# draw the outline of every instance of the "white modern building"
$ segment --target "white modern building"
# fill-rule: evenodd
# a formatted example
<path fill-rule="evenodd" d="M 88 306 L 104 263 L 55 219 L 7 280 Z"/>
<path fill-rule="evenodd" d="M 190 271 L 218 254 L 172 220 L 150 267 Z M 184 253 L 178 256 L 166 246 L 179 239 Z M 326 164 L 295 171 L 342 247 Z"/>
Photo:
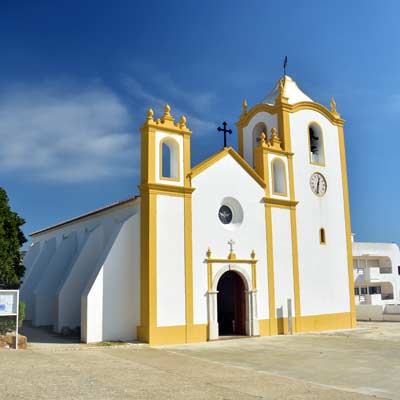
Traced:
<path fill-rule="evenodd" d="M 400 254 L 399 247 L 393 243 L 369 243 L 353 242 L 353 258 L 354 278 L 355 296 L 357 305 L 377 305 L 400 304 Z"/>
<path fill-rule="evenodd" d="M 196 166 L 191 165 L 191 132 L 183 115 L 176 123 L 167 104 L 162 116 L 155 118 L 151 108 L 141 130 L 141 182 L 138 196 L 33 233 L 31 247 L 25 259 L 27 270 L 20 296 L 27 304 L 27 317 L 37 326 L 50 324 L 57 333 L 64 328 L 81 328 L 82 340 L 88 342 L 107 340 L 139 340 L 153 344 L 186 343 L 218 339 L 222 335 L 269 335 L 355 327 L 355 307 L 351 235 L 343 123 L 332 98 L 330 110 L 305 95 L 290 77 L 284 76 L 264 100 L 249 109 L 245 100 L 238 121 L 238 152 L 227 146 Z"/>

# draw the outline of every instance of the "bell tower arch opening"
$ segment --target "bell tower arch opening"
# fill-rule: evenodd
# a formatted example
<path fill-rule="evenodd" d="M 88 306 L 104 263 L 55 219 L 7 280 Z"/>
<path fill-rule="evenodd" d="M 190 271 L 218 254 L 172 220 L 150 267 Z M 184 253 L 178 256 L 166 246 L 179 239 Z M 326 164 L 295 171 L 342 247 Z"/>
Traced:
<path fill-rule="evenodd" d="M 219 336 L 236 335 L 246 335 L 246 298 L 245 294 L 246 286 L 241 276 L 236 272 L 231 270 L 224 273 L 219 279 L 217 289 L 218 293 L 217 302 L 217 309 L 219 332 Z"/>

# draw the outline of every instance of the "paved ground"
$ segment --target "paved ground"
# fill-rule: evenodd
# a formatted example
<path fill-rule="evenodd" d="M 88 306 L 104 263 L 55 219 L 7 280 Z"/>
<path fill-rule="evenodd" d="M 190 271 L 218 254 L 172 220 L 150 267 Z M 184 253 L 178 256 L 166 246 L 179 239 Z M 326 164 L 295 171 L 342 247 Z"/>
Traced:
<path fill-rule="evenodd" d="M 0 350 L 0 399 L 190 399 L 288 399 L 292 400 L 309 399 L 400 399 L 400 323 L 362 323 L 359 330 L 328 333 L 231 340 L 183 346 L 166 346 L 151 348 L 145 345 L 129 345 L 110 347 L 79 345 L 71 342 L 55 343 L 54 337 L 48 344 L 33 343 L 28 351 Z M 46 336 L 42 332 L 36 339 Z"/>

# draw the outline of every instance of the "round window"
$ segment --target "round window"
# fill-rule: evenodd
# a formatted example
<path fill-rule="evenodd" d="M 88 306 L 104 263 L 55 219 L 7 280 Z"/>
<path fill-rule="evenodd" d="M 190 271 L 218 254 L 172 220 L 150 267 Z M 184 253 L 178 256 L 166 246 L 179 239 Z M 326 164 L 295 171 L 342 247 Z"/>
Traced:
<path fill-rule="evenodd" d="M 233 214 L 231 208 L 226 205 L 222 205 L 219 210 L 218 214 L 220 221 L 224 224 L 229 224 L 231 223 L 233 218 Z"/>
<path fill-rule="evenodd" d="M 218 213 L 219 220 L 223 227 L 228 230 L 232 231 L 238 229 L 241 225 L 243 221 L 243 210 L 241 205 L 238 200 L 232 197 L 226 197 L 222 199 Z"/>

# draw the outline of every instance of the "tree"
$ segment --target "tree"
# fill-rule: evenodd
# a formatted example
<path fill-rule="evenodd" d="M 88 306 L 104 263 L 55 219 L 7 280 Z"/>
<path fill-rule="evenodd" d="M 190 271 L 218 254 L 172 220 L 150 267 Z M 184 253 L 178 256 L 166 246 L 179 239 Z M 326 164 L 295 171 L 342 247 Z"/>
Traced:
<path fill-rule="evenodd" d="M 22 256 L 20 250 L 22 245 L 27 241 L 23 233 L 20 228 L 25 222 L 17 213 L 12 211 L 9 205 L 9 200 L 6 191 L 0 187 L 0 287 L 4 287 L 10 289 L 18 288 L 25 271 L 25 268 L 22 264 Z"/>

